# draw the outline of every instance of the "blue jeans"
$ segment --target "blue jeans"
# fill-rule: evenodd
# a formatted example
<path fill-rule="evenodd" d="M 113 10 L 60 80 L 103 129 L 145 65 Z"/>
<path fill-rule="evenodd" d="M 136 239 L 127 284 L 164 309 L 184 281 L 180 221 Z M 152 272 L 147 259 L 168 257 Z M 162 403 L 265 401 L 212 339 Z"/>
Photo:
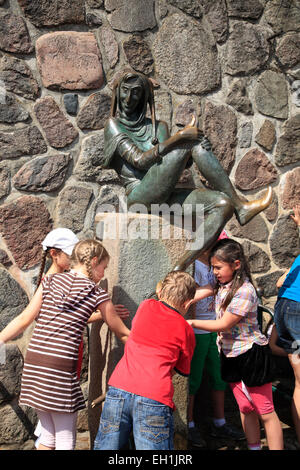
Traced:
<path fill-rule="evenodd" d="M 110 387 L 107 393 L 94 446 L 94 450 L 119 450 L 127 444 L 132 428 L 136 450 L 173 450 L 173 435 L 174 431 L 173 418 L 173 412 L 170 407 L 154 400 L 140 396 L 112 387 Z"/>
<path fill-rule="evenodd" d="M 299 348 L 300 344 L 300 302 L 293 301 L 289 299 L 283 297 L 278 299 L 275 305 L 274 312 L 274 320 L 276 327 L 278 335 L 277 345 L 281 347 L 288 353 L 293 353 Z"/>

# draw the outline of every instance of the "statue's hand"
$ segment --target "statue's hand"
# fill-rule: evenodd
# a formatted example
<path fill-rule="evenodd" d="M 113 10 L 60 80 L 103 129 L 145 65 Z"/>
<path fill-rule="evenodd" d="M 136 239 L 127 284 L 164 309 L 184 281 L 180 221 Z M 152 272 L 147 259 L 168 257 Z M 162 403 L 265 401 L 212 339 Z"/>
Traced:
<path fill-rule="evenodd" d="M 201 131 L 196 126 L 192 126 L 188 125 L 181 130 L 177 132 L 177 135 L 184 141 L 199 141 L 203 139 L 203 135 Z"/>

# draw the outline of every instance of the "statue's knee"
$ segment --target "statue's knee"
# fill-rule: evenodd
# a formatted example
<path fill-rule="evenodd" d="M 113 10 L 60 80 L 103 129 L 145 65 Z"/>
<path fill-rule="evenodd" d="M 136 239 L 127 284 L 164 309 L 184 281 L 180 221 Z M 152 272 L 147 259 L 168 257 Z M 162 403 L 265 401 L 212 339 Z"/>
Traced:
<path fill-rule="evenodd" d="M 233 215 L 234 211 L 234 207 L 230 198 L 224 195 L 220 195 L 220 197 L 218 201 L 218 207 L 220 207 L 225 216 L 231 217 Z"/>

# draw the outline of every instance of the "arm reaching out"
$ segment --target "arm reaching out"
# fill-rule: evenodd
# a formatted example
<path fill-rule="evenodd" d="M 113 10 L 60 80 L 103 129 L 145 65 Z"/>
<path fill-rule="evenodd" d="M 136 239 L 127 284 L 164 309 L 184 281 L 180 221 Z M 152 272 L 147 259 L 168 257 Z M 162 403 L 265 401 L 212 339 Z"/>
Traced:
<path fill-rule="evenodd" d="M 127 341 L 130 331 L 123 322 L 116 312 L 113 303 L 109 300 L 104 302 L 99 305 L 97 310 L 100 310 L 102 315 L 102 319 L 106 322 L 108 326 L 119 338 L 124 344 Z"/>
<path fill-rule="evenodd" d="M 220 332 L 225 331 L 231 328 L 237 324 L 242 318 L 242 316 L 237 315 L 227 311 L 226 310 L 224 314 L 220 319 L 214 320 L 187 320 L 188 323 L 194 328 L 212 332 Z"/>
<path fill-rule="evenodd" d="M 4 343 L 16 337 L 24 331 L 35 319 L 39 313 L 42 303 L 42 285 L 40 285 L 30 302 L 20 315 L 16 317 L 4 328 L 0 334 L 0 342 Z"/>

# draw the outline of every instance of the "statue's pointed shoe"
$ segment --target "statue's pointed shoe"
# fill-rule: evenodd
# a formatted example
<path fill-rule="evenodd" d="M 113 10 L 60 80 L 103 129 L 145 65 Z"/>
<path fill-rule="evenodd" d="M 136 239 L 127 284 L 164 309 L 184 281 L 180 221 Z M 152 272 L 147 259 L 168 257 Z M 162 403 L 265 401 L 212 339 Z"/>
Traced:
<path fill-rule="evenodd" d="M 243 204 L 240 208 L 236 210 L 236 215 L 240 225 L 244 225 L 248 223 L 254 216 L 258 214 L 265 209 L 271 204 L 273 196 L 273 192 L 270 186 L 265 193 L 262 198 L 247 202 L 243 203 Z"/>

